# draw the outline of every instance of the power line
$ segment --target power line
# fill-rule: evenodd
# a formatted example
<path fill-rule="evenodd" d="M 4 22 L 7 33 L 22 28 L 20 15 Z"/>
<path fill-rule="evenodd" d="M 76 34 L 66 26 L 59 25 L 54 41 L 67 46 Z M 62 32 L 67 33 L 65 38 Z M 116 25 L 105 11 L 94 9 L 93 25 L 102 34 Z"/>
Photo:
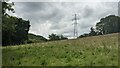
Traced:
<path fill-rule="evenodd" d="M 73 18 L 74 22 L 73 24 L 74 26 L 74 39 L 78 37 L 78 33 L 77 26 L 78 22 L 77 24 L 78 17 L 77 19 L 77 14 L 74 14 L 74 20 Z"/>

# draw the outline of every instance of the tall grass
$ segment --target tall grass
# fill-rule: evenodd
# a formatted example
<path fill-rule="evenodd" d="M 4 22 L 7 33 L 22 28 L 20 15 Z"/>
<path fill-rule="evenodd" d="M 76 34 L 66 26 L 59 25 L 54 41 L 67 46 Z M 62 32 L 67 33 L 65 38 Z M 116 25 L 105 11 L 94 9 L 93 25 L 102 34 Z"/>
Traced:
<path fill-rule="evenodd" d="M 112 34 L 110 35 L 98 36 L 83 38 L 75 40 L 68 40 L 58 41 L 54 41 L 43 43 L 37 43 L 21 45 L 13 46 L 2 47 L 3 53 L 3 58 L 2 56 L 3 62 L 3 66 L 117 66 L 118 64 L 118 38 L 117 34 Z"/>

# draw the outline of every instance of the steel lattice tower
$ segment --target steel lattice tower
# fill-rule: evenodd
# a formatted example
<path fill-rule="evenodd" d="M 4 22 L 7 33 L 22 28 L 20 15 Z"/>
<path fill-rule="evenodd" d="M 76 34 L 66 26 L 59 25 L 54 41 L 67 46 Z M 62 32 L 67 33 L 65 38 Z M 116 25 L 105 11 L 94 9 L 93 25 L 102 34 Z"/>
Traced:
<path fill-rule="evenodd" d="M 74 22 L 73 24 L 74 26 L 74 39 L 78 37 L 78 33 L 77 26 L 78 22 L 77 24 L 78 17 L 77 19 L 77 14 L 74 14 L 74 20 L 73 18 Z"/>

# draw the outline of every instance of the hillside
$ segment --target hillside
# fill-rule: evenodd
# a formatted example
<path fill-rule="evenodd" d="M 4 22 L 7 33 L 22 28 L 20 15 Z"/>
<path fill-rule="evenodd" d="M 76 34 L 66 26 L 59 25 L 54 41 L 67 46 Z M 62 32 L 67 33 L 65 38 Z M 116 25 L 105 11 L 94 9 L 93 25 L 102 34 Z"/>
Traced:
<path fill-rule="evenodd" d="M 38 43 L 26 44 L 17 46 L 12 46 L 2 47 L 3 53 L 3 63 L 2 61 L 3 66 L 39 66 L 43 65 L 50 66 L 117 66 L 118 64 L 118 34 L 108 34 L 110 35 L 105 35 L 97 36 L 82 38 L 74 40 L 70 40 L 52 41 L 40 43 Z"/>
<path fill-rule="evenodd" d="M 28 36 L 29 41 L 34 42 L 43 42 L 48 40 L 42 36 L 38 35 L 36 35 L 29 33 Z"/>

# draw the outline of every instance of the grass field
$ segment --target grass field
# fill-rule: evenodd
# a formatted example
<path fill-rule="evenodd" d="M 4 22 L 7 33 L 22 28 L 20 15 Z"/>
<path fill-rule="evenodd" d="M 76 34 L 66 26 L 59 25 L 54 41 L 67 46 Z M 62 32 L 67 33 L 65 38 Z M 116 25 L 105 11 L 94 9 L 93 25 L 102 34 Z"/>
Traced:
<path fill-rule="evenodd" d="M 41 65 L 48 66 L 117 66 L 118 64 L 118 34 L 111 34 L 107 35 L 100 36 L 88 37 L 74 40 L 70 40 L 54 41 L 42 43 L 36 43 L 20 45 L 12 46 L 2 47 L 3 55 L 2 60 L 3 58 L 3 63 L 2 61 L 3 66 L 43 66 Z"/>

